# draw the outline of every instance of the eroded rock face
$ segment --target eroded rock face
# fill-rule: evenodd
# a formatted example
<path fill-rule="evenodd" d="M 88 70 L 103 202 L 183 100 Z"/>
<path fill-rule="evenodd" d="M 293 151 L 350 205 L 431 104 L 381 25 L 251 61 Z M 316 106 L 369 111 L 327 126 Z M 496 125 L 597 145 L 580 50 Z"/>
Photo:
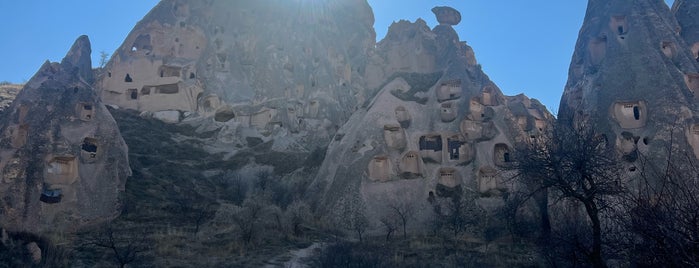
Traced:
<path fill-rule="evenodd" d="M 12 231 L 26 231 L 35 233 L 45 231 L 71 231 L 86 225 L 114 218 L 120 211 L 119 195 L 124 189 L 126 179 L 131 173 L 128 163 L 126 146 L 110 113 L 100 101 L 90 84 L 93 79 L 90 58 L 90 44 L 87 36 L 81 36 L 61 63 L 46 62 L 37 73 L 25 86 L 4 114 L 2 119 L 0 145 L 0 196 L 0 225 Z"/>
<path fill-rule="evenodd" d="M 672 11 L 680 26 L 677 30 L 685 41 L 692 54 L 695 59 L 699 59 L 699 19 L 696 15 L 699 10 L 699 2 L 688 0 L 676 0 L 673 5 Z"/>
<path fill-rule="evenodd" d="M 222 131 L 221 136 L 229 136 L 232 132 L 249 133 L 248 128 L 266 136 L 285 135 L 289 133 L 301 140 L 308 138 L 303 144 L 326 144 L 354 110 L 373 94 L 365 85 L 364 78 L 369 50 L 373 49 L 375 37 L 372 11 L 365 0 L 331 0 L 309 1 L 267 0 L 260 1 L 190 0 L 167 0 L 159 3 L 133 30 L 105 68 L 107 73 L 99 82 L 103 102 L 125 108 L 154 112 L 175 110 L 193 112 L 188 121 L 199 120 L 210 129 L 213 124 Z"/>
<path fill-rule="evenodd" d="M 591 124 L 597 133 L 606 137 L 624 159 L 630 175 L 635 173 L 639 153 L 663 163 L 667 155 L 666 148 L 674 134 L 674 145 L 684 149 L 694 145 L 695 135 L 692 129 L 696 121 L 696 113 L 697 67 L 695 57 L 677 32 L 680 27 L 663 1 L 625 1 L 621 0 L 607 1 L 590 1 L 570 67 L 569 76 L 558 113 L 560 121 L 565 124 Z"/>
<path fill-rule="evenodd" d="M 384 40 L 379 43 L 367 69 L 371 69 L 374 77 L 367 78 L 369 84 L 378 84 L 380 89 L 377 95 L 369 101 L 366 107 L 356 112 L 339 131 L 327 152 L 326 158 L 309 191 L 310 195 L 318 195 L 318 206 L 332 218 L 340 220 L 350 212 L 360 209 L 379 227 L 378 220 L 387 213 L 386 208 L 392 204 L 408 204 L 416 208 L 418 221 L 429 221 L 435 200 L 447 198 L 464 188 L 485 196 L 480 202 L 502 203 L 502 198 L 485 198 L 495 196 L 511 187 L 504 182 L 515 145 L 536 139 L 550 128 L 553 118 L 539 102 L 520 95 L 512 97 L 504 96 L 500 90 L 482 71 L 477 64 L 471 48 L 461 41 L 452 27 L 445 23 L 430 30 L 423 20 L 413 22 L 401 21 L 393 24 Z"/>

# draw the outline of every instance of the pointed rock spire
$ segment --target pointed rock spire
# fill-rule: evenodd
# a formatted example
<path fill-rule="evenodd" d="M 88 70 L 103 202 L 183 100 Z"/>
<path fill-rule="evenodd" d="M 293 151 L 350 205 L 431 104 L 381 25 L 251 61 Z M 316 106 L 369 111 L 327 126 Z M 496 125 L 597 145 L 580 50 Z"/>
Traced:
<path fill-rule="evenodd" d="M 634 155 L 639 152 L 661 158 L 661 151 L 673 135 L 684 134 L 676 127 L 690 128 L 696 114 L 695 95 L 699 95 L 699 83 L 696 63 L 689 51 L 683 48 L 684 41 L 675 33 L 679 26 L 664 2 L 652 0 L 591 0 L 588 5 L 587 13 L 579 35 L 569 72 L 569 78 L 561 101 L 558 120 L 564 124 L 587 124 L 603 135 L 625 155 Z M 635 158 L 629 156 L 627 165 L 634 165 Z"/>
<path fill-rule="evenodd" d="M 673 5 L 672 10 L 680 26 L 680 34 L 693 54 L 694 58 L 699 62 L 699 15 L 699 1 L 687 0 L 676 0 Z"/>
<path fill-rule="evenodd" d="M 87 80 L 91 80 L 90 51 L 89 41 L 86 36 L 81 36 L 61 63 L 51 63 L 47 61 L 25 86 L 0 119 L 0 155 L 4 156 L 0 164 L 0 196 L 4 197 L 0 205 L 0 225 L 12 231 L 23 231 L 35 233 L 42 233 L 47 231 L 70 232 L 85 226 L 114 218 L 120 213 L 120 194 L 124 189 L 127 177 L 131 174 L 128 161 L 127 148 L 114 120 Z"/>
<path fill-rule="evenodd" d="M 67 54 L 61 62 L 62 67 L 64 70 L 77 72 L 78 75 L 88 83 L 91 84 L 94 82 L 94 77 L 92 69 L 91 56 L 91 45 L 88 36 L 82 35 L 76 40 Z"/>

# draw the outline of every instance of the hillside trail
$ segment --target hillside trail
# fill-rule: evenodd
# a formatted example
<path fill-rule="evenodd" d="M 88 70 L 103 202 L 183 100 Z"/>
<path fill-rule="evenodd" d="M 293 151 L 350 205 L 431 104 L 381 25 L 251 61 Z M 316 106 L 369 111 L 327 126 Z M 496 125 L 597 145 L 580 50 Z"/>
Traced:
<path fill-rule="evenodd" d="M 263 268 L 275 268 L 279 267 L 290 268 L 305 268 L 310 266 L 306 264 L 306 259 L 312 256 L 313 252 L 320 249 L 325 245 L 321 242 L 315 242 L 308 247 L 300 249 L 292 250 L 286 253 L 277 256 L 270 260 Z M 291 258 L 286 261 L 282 263 L 283 259 Z"/>

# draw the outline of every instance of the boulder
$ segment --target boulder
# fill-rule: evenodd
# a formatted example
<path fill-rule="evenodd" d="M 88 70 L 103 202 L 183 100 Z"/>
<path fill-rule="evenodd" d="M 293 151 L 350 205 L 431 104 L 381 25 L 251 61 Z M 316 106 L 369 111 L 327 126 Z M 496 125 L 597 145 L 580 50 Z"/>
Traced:
<path fill-rule="evenodd" d="M 33 263 L 36 264 L 40 263 L 42 259 L 42 251 L 36 242 L 31 242 L 26 245 L 26 249 L 29 253 L 31 257 Z"/>
<path fill-rule="evenodd" d="M 460 24 L 461 18 L 461 13 L 452 7 L 444 6 L 433 7 L 432 11 L 436 16 L 438 22 L 442 25 L 451 25 L 451 26 Z"/>

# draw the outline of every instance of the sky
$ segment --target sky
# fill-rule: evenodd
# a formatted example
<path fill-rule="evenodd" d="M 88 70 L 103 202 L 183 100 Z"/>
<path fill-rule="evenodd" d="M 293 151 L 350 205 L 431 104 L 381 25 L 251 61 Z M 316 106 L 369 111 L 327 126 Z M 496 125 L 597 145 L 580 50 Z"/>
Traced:
<path fill-rule="evenodd" d="M 585 13 L 587 0 L 539 0 L 523 1 L 515 0 L 496 2 L 485 0 L 368 0 L 374 12 L 377 41 L 383 39 L 391 23 L 402 19 L 414 21 L 418 18 L 424 19 L 431 28 L 438 24 L 430 8 L 444 5 L 453 7 L 462 13 L 462 22 L 454 27 L 462 41 L 466 41 L 474 50 L 477 59 L 484 70 L 506 95 L 515 95 L 521 93 L 541 101 L 553 114 L 557 113 L 560 98 L 567 80 L 568 69 L 576 41 Z M 0 80 L 21 83 L 29 80 L 45 60 L 60 61 L 78 36 L 85 34 L 90 37 L 93 53 L 93 65 L 98 65 L 100 52 L 113 53 L 135 25 L 159 1 L 148 0 L 97 1 L 93 0 L 32 0 L 10 1 L 0 1 L 4 26 L 0 28 L 0 69 Z M 665 0 L 670 5 L 674 0 Z"/>

